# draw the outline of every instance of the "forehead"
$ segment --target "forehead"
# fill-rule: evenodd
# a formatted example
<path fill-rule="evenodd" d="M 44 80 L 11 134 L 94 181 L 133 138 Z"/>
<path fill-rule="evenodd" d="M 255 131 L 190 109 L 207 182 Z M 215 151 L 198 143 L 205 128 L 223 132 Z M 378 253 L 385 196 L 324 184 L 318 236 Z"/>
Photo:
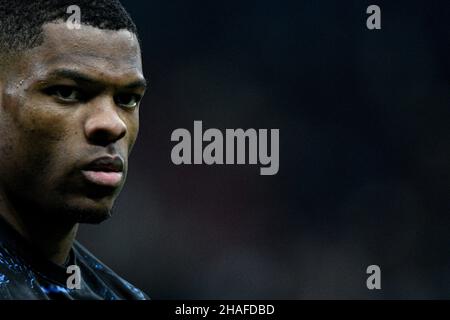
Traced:
<path fill-rule="evenodd" d="M 139 44 L 136 35 L 126 30 L 113 31 L 100 29 L 90 26 L 82 25 L 80 29 L 69 29 L 65 23 L 51 23 L 43 25 L 43 43 L 37 47 L 27 51 L 24 55 L 27 62 L 22 66 L 26 67 L 28 75 L 35 75 L 44 76 L 54 70 L 62 67 L 73 69 L 87 73 L 96 74 L 105 79 L 111 78 L 113 80 L 118 77 L 128 76 L 133 77 L 143 78 L 141 58 Z"/>

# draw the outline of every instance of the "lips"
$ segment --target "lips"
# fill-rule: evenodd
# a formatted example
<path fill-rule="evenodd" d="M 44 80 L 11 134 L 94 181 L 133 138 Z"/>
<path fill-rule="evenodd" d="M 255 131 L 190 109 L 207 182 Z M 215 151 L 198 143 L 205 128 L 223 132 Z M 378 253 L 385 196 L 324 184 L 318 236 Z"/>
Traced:
<path fill-rule="evenodd" d="M 87 180 L 92 183 L 100 186 L 111 187 L 118 187 L 122 181 L 124 164 L 123 160 L 119 157 L 103 157 L 95 160 L 91 162 L 82 168 L 82 173 Z"/>

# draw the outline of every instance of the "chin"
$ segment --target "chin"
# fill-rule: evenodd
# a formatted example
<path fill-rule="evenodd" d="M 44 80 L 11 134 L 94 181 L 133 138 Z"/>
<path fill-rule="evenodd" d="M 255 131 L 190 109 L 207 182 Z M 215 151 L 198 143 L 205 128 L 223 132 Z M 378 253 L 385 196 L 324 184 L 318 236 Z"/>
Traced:
<path fill-rule="evenodd" d="M 101 200 L 97 199 L 84 199 L 86 200 L 75 203 L 67 203 L 61 210 L 67 218 L 71 220 L 76 223 L 98 224 L 106 220 L 112 216 L 113 201 L 109 201 L 105 199 Z"/>

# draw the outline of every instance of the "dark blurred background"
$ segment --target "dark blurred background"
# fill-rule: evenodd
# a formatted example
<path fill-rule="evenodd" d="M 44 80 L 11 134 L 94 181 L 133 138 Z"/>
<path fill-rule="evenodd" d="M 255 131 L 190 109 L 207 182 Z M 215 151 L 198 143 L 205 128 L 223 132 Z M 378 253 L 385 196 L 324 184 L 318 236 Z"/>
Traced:
<path fill-rule="evenodd" d="M 156 299 L 239 299 L 450 298 L 450 49 L 449 1 L 265 1 L 130 1 L 121 1 L 136 21 L 143 46 L 144 70 L 151 86 L 141 107 L 141 132 L 131 158 L 128 181 L 117 203 L 113 218 L 99 226 L 82 226 L 79 240 L 114 270 Z M 195 165 L 175 166 L 170 160 L 172 130 L 185 127 L 192 132 L 194 120 L 203 120 L 203 128 L 280 128 L 280 170 L 276 176 L 260 176 L 259 165 Z M 371 3 L 381 6 L 382 30 L 366 29 L 366 9 Z M 373 264 L 380 265 L 382 290 L 366 289 L 366 267 Z"/>

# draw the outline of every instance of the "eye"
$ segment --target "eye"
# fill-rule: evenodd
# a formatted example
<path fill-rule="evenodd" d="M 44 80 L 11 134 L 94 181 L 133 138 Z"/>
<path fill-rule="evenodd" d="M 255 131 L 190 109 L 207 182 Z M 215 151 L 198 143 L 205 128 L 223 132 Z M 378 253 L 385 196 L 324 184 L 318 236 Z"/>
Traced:
<path fill-rule="evenodd" d="M 78 101 L 82 99 L 82 95 L 80 91 L 76 87 L 68 86 L 55 86 L 46 90 L 46 93 L 57 98 L 66 102 L 74 102 Z"/>
<path fill-rule="evenodd" d="M 131 109 L 137 107 L 142 97 L 136 94 L 129 94 L 123 93 L 125 94 L 120 94 L 115 97 L 115 100 L 118 105 L 125 108 L 129 108 Z"/>

